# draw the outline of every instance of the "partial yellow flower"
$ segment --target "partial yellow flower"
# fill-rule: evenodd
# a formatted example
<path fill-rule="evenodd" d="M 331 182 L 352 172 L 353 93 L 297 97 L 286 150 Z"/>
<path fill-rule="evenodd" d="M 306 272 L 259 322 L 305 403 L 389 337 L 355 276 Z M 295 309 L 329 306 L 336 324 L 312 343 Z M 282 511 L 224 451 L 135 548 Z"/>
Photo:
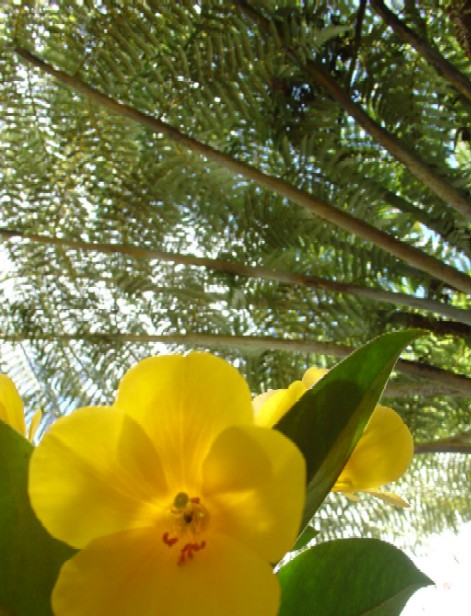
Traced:
<path fill-rule="evenodd" d="M 39 409 L 34 415 L 29 426 L 28 435 L 26 428 L 23 403 L 19 394 L 12 380 L 7 375 L 1 374 L 0 377 L 0 419 L 19 432 L 22 436 L 27 437 L 31 441 L 35 434 L 41 419 L 41 412 Z"/>
<path fill-rule="evenodd" d="M 279 586 L 271 564 L 279 560 L 293 545 L 300 525 L 305 498 L 305 463 L 301 453 L 289 439 L 276 431 L 254 425 L 249 388 L 240 374 L 223 360 L 208 354 L 194 353 L 187 356 L 149 357 L 130 370 L 121 381 L 114 406 L 82 408 L 55 423 L 32 455 L 28 490 L 35 513 L 53 536 L 82 551 L 63 565 L 51 598 L 55 616 L 152 616 L 158 615 L 229 616 L 276 616 L 279 606 Z"/>
<path fill-rule="evenodd" d="M 386 484 L 395 481 L 403 475 L 409 466 L 413 455 L 413 441 L 411 433 L 399 415 L 391 408 L 379 405 L 375 409 L 361 437 L 347 463 L 333 487 L 332 491 L 341 492 L 353 499 L 356 492 L 366 492 L 397 506 L 404 507 L 409 506 L 400 496 L 377 489 Z M 304 375 L 302 381 L 295 381 L 286 389 L 270 391 L 256 397 L 253 401 L 256 425 L 273 427 L 304 393 L 316 382 L 326 374 L 329 370 L 314 368 L 310 368 Z"/>

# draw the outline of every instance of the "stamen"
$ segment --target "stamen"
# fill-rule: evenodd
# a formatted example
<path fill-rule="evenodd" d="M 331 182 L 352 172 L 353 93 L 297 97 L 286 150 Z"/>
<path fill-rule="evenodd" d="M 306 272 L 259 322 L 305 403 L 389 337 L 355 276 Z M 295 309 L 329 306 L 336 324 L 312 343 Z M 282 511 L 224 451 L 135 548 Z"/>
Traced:
<path fill-rule="evenodd" d="M 182 548 L 180 552 L 180 556 L 178 561 L 178 565 L 184 564 L 187 558 L 191 560 L 194 556 L 194 553 L 202 549 L 206 546 L 206 542 L 202 541 L 201 543 L 188 543 Z"/>
<path fill-rule="evenodd" d="M 169 536 L 169 532 L 165 532 L 163 535 L 163 539 L 164 543 L 170 547 L 171 547 L 177 543 L 178 541 L 178 537 L 174 537 L 170 538 Z"/>
<path fill-rule="evenodd" d="M 194 554 L 205 547 L 206 541 L 195 542 L 196 537 L 204 532 L 208 523 L 208 513 L 205 507 L 200 503 L 200 497 L 191 497 L 185 492 L 179 492 L 175 497 L 169 511 L 171 515 L 172 529 L 163 534 L 163 541 L 167 546 L 172 547 L 181 539 L 184 544 L 180 551 L 177 563 L 180 565 L 194 558 Z"/>

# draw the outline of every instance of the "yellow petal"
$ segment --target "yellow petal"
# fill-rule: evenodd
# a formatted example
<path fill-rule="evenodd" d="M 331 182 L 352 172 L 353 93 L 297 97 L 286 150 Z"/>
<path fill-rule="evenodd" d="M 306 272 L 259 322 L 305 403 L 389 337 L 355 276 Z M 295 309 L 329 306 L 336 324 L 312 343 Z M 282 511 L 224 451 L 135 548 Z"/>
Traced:
<path fill-rule="evenodd" d="M 110 408 L 97 407 L 80 409 L 55 423 L 32 454 L 29 479 L 29 495 L 36 514 L 50 533 L 57 538 L 75 547 L 82 547 L 94 538 L 129 528 L 152 524 L 156 503 L 163 497 L 167 498 L 166 483 L 160 460 L 150 441 L 138 424 L 128 417 Z"/>
<path fill-rule="evenodd" d="M 258 395 L 254 397 L 252 401 L 252 405 L 255 415 L 257 416 L 266 402 L 280 390 L 269 390 L 268 391 Z"/>
<path fill-rule="evenodd" d="M 246 426 L 228 428 L 217 438 L 203 464 L 203 478 L 204 494 L 210 496 L 218 492 L 234 492 L 254 489 L 272 480 L 272 467 L 270 459 L 252 436 L 253 428 L 249 431 Z"/>
<path fill-rule="evenodd" d="M 41 421 L 42 417 L 42 413 L 41 409 L 38 409 L 34 414 L 32 418 L 31 419 L 28 432 L 28 438 L 31 442 L 32 441 L 36 433 Z"/>
<path fill-rule="evenodd" d="M 238 371 L 223 360 L 207 353 L 192 353 L 187 356 L 169 356 L 151 357 L 141 362 L 127 373 L 120 383 L 115 407 L 129 414 L 142 426 L 153 442 L 167 468 L 172 469 L 173 475 L 170 480 L 174 485 L 190 487 L 200 479 L 201 466 L 212 443 L 223 430 L 232 425 L 253 423 L 253 415 L 248 386 Z"/>
<path fill-rule="evenodd" d="M 413 453 L 413 439 L 407 427 L 397 413 L 388 407 L 377 406 L 359 441 L 346 465 L 334 486 L 332 491 L 354 492 L 374 489 L 400 478 L 407 469 L 412 459 Z"/>
<path fill-rule="evenodd" d="M 386 503 L 397 507 L 404 508 L 408 508 L 410 505 L 401 497 L 395 494 L 381 490 L 376 490 L 372 489 L 370 490 L 362 490 L 362 492 L 373 496 Z M 348 499 L 355 502 L 359 502 L 359 497 L 357 493 L 351 492 L 342 491 L 342 494 Z"/>
<path fill-rule="evenodd" d="M 311 388 L 315 383 L 328 373 L 328 369 L 317 368 L 315 367 L 310 367 L 304 374 L 302 380 L 303 383 L 307 389 Z"/>
<path fill-rule="evenodd" d="M 291 441 L 279 432 L 255 426 L 241 426 L 226 431 L 221 437 L 222 443 L 216 442 L 205 463 L 203 477 L 203 498 L 205 503 L 207 495 L 211 521 L 211 531 L 231 536 L 259 553 L 261 557 L 271 562 L 277 562 L 292 546 L 298 533 L 305 501 L 305 462 L 301 453 Z M 221 463 L 227 473 L 227 484 L 225 490 L 223 477 L 217 477 L 218 492 L 214 492 L 214 465 Z M 227 445 L 228 461 L 224 461 L 223 441 Z M 241 470 L 241 478 L 235 479 L 238 466 Z M 267 462 L 271 468 L 269 474 L 266 467 Z"/>
<path fill-rule="evenodd" d="M 306 388 L 301 381 L 295 381 L 286 389 L 274 390 L 256 397 L 253 402 L 255 415 L 255 423 L 260 426 L 268 427 L 272 427 L 277 424 L 280 420 L 292 407 L 306 391 Z"/>
<path fill-rule="evenodd" d="M 23 405 L 22 401 L 12 380 L 7 375 L 0 375 L 0 419 L 11 426 L 25 437 L 26 430 Z"/>
<path fill-rule="evenodd" d="M 394 506 L 402 508 L 408 508 L 410 505 L 401 497 L 393 493 L 388 492 L 380 490 L 364 490 L 365 493 L 370 494 L 383 501 Z"/>
<path fill-rule="evenodd" d="M 176 546 L 169 548 L 149 530 L 133 530 L 96 540 L 63 565 L 52 596 L 54 616 L 103 616 L 110 613 L 114 616 L 178 616 L 182 615 L 201 616 L 276 616 L 279 605 L 279 588 L 277 579 L 270 566 L 242 545 L 227 537 L 211 536 L 205 548 L 198 551 L 192 559 L 179 566 L 175 559 Z"/>

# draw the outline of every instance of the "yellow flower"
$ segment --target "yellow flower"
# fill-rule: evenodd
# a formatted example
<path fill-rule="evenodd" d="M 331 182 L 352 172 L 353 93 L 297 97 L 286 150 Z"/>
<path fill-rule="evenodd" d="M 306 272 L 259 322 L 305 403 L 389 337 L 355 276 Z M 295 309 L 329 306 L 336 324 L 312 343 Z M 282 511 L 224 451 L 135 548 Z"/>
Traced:
<path fill-rule="evenodd" d="M 301 453 L 289 439 L 276 431 L 254 425 L 249 388 L 240 374 L 223 360 L 205 353 L 147 358 L 129 371 L 121 381 L 114 406 L 82 408 L 55 423 L 32 455 L 28 493 L 37 516 L 52 535 L 81 551 L 63 565 L 51 598 L 55 616 L 172 616 L 185 615 L 198 616 L 275 616 L 279 606 L 279 586 L 270 564 L 279 560 L 292 546 L 300 526 L 305 496 L 305 463 Z"/>
<path fill-rule="evenodd" d="M 1 374 L 0 377 L 0 419 L 19 432 L 22 436 L 26 437 L 26 428 L 23 404 L 18 392 L 13 382 L 8 376 Z M 37 410 L 31 421 L 27 436 L 30 441 L 33 439 L 41 419 L 41 411 Z"/>
<path fill-rule="evenodd" d="M 355 499 L 354 492 L 366 492 L 397 506 L 404 507 L 409 506 L 400 496 L 377 489 L 385 484 L 395 481 L 403 475 L 409 466 L 413 455 L 413 441 L 411 433 L 398 414 L 389 407 L 377 405 L 362 435 L 331 491 L 341 492 Z M 326 369 L 310 368 L 304 375 L 302 381 L 295 381 L 286 389 L 271 391 L 256 397 L 253 401 L 257 425 L 273 427 L 303 394 L 328 372 Z"/>

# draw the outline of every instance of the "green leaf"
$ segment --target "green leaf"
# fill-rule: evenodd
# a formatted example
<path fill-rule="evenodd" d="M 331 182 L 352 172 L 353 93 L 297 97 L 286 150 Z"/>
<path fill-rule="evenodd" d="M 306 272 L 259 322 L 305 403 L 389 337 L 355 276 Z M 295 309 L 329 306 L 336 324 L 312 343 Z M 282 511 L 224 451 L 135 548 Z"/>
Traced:
<path fill-rule="evenodd" d="M 293 551 L 297 551 L 303 548 L 314 538 L 320 533 L 312 527 L 308 525 L 304 529 L 298 538 L 293 548 Z"/>
<path fill-rule="evenodd" d="M 51 616 L 50 595 L 62 563 L 75 553 L 72 549 L 52 538 L 45 530 L 35 516 L 30 505 L 27 492 L 28 464 L 33 448 L 31 444 L 8 425 L 0 420 L 0 614 L 10 616 Z"/>
<path fill-rule="evenodd" d="M 423 332 L 418 330 L 408 330 L 384 334 L 360 348 L 336 366 L 300 399 L 275 427 L 295 442 L 305 457 L 307 465 L 307 494 L 302 528 L 307 524 L 319 507 L 339 476 L 361 435 L 367 422 L 379 399 L 396 361 L 403 349 Z"/>
<path fill-rule="evenodd" d="M 281 608 L 278 616 L 363 616 L 395 616 L 399 614 L 412 594 L 420 588 L 433 583 L 426 575 L 419 571 L 408 557 L 395 547 L 375 539 L 345 539 L 321 544 L 305 551 L 279 570 L 278 575 L 282 590 Z"/>

